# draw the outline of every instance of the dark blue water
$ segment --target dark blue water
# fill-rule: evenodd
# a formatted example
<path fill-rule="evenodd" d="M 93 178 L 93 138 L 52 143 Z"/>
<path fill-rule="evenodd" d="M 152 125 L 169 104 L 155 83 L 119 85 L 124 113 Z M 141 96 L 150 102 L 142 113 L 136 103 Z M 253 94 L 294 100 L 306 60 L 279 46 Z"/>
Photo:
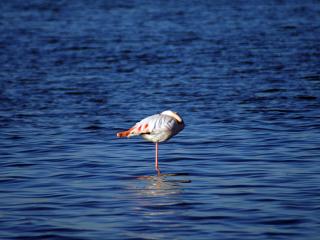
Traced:
<path fill-rule="evenodd" d="M 319 239 L 320 230 L 320 1 L 63 1 L 6 1 L 0 2 L 0 239 L 256 239 Z M 154 168 L 154 145 L 139 138 L 117 140 L 114 133 L 127 128 L 144 117 L 168 109 L 178 111 L 186 123 L 186 128 L 167 143 L 160 145 L 160 167 L 166 175 L 157 177 Z"/>

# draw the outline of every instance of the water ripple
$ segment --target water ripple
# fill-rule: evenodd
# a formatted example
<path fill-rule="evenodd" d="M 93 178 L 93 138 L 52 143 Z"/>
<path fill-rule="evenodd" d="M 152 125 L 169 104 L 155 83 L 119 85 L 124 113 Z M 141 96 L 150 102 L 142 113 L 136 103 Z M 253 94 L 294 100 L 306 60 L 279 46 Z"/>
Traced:
<path fill-rule="evenodd" d="M 1 2 L 0 34 L 0 239 L 245 239 L 318 239 L 319 229 L 320 137 L 319 11 L 320 5 L 315 1 L 262 1 L 246 2 L 206 1 L 188 2 L 184 1 L 152 2 L 136 0 L 123 2 L 52 1 L 48 2 L 33 0 L 26 2 L 13 0 Z M 154 145 L 137 138 L 116 139 L 115 133 L 130 126 L 144 117 L 166 109 L 177 110 L 183 117 L 187 128 L 167 143 L 160 144 L 160 165 L 163 175 L 157 177 L 154 169 Z"/>

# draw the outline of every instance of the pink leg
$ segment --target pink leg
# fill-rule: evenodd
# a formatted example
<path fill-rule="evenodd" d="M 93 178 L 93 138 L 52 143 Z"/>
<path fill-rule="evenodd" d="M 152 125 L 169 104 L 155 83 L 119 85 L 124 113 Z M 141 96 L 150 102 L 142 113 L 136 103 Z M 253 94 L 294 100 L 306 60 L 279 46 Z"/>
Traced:
<path fill-rule="evenodd" d="M 158 174 L 159 175 L 160 175 L 160 171 L 158 163 L 158 142 L 154 143 L 156 144 L 155 147 L 156 147 L 155 160 L 155 167 Z"/>

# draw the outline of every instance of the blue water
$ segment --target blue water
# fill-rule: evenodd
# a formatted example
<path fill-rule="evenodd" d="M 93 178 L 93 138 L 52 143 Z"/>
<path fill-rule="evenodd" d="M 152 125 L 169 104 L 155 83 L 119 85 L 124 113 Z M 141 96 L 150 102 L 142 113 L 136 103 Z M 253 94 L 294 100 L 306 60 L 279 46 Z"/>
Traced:
<path fill-rule="evenodd" d="M 36 0 L 28 1 L 0 1 L 0 239 L 224 239 L 319 239 L 320 231 L 320 1 L 315 1 L 126 1 L 48 1 Z M 186 123 L 185 129 L 168 142 L 160 145 L 160 167 L 164 176 L 157 177 L 154 168 L 154 146 L 140 138 L 116 139 L 116 132 L 130 127 L 142 118 L 168 109 L 178 111 Z"/>

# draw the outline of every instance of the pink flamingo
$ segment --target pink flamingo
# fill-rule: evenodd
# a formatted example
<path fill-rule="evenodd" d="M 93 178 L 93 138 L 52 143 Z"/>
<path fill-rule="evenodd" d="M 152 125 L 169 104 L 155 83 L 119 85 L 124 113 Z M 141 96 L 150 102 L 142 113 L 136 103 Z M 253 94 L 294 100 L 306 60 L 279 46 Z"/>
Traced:
<path fill-rule="evenodd" d="M 158 146 L 160 142 L 163 142 L 168 140 L 172 137 L 180 132 L 185 126 L 183 121 L 181 117 L 177 113 L 170 110 L 168 110 L 158 114 L 156 114 L 145 118 L 138 122 L 132 127 L 126 131 L 121 132 L 117 133 L 117 137 L 128 137 L 141 135 L 145 139 L 155 143 L 155 168 L 159 176 L 160 175 L 160 171 L 158 163 Z"/>

